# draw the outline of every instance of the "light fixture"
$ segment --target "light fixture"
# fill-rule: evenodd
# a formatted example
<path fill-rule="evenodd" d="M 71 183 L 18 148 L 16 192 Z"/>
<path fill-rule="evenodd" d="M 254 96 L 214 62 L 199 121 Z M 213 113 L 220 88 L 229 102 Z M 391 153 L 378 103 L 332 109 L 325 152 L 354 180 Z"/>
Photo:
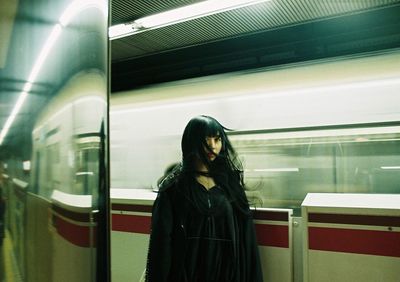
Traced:
<path fill-rule="evenodd" d="M 299 168 L 292 168 L 288 167 L 290 168 L 273 168 L 257 169 L 253 169 L 254 172 L 299 172 Z"/>
<path fill-rule="evenodd" d="M 381 169 L 388 170 L 400 170 L 400 166 L 381 166 Z"/>
<path fill-rule="evenodd" d="M 101 11 L 104 15 L 105 16 L 107 16 L 107 6 L 105 1 L 99 0 L 75 0 L 65 9 L 62 15 L 59 20 L 60 24 L 64 27 L 68 25 L 73 17 L 74 17 L 84 10 L 88 9 L 89 8 L 96 8 Z"/>
<path fill-rule="evenodd" d="M 1 145 L 7 133 L 24 102 L 35 81 L 37 76 L 56 41 L 61 33 L 62 27 L 66 27 L 70 22 L 72 18 L 84 10 L 88 8 L 98 8 L 103 14 L 107 15 L 107 5 L 104 4 L 104 1 L 94 0 L 88 0 L 84 1 L 80 0 L 75 0 L 66 8 L 60 18 L 58 23 L 54 26 L 41 51 L 31 71 L 27 81 L 24 86 L 23 90 L 18 99 L 17 102 L 0 133 L 0 145 Z"/>
<path fill-rule="evenodd" d="M 61 26 L 60 24 L 56 24 L 53 28 L 42 49 L 38 57 L 30 74 L 28 78 L 28 83 L 34 83 L 39 72 L 51 49 L 54 44 L 59 36 L 61 32 Z"/>
<path fill-rule="evenodd" d="M 28 161 L 23 161 L 23 170 L 25 171 L 29 171 L 31 168 L 31 164 L 30 160 L 26 160 Z"/>
<path fill-rule="evenodd" d="M 23 92 L 27 92 L 27 93 L 31 90 L 32 86 L 32 82 L 31 84 L 28 80 L 27 84 L 26 82 L 23 89 Z"/>
<path fill-rule="evenodd" d="M 116 25 L 109 28 L 109 38 L 112 40 L 132 35 L 146 30 L 158 28 L 186 21 L 210 15 L 244 7 L 270 1 L 272 0 L 208 0 L 171 10 L 156 14 L 141 18 L 129 23 Z"/>
<path fill-rule="evenodd" d="M 4 139 L 7 134 L 10 127 L 23 104 L 23 103 L 27 96 L 27 92 L 22 92 L 19 97 L 16 104 L 13 109 L 4 126 L 0 133 L 0 145 L 1 145 Z"/>

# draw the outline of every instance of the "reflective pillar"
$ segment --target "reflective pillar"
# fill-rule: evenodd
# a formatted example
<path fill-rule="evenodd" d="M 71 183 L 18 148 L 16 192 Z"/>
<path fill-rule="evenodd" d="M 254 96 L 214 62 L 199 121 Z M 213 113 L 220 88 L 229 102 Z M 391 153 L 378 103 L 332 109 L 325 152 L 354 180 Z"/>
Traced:
<path fill-rule="evenodd" d="M 0 234 L 3 238 L 2 279 L 19 279 L 27 281 L 107 281 L 109 276 L 108 269 L 108 172 L 107 164 L 108 132 L 108 0 L 0 0 L 0 107 L 0 187 L 1 191 Z"/>

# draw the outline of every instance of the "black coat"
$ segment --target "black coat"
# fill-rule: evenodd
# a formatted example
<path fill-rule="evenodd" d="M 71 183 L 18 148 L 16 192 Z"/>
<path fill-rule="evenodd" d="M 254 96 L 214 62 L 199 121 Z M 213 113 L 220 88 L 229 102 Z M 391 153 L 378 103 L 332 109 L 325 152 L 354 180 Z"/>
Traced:
<path fill-rule="evenodd" d="M 235 209 L 224 195 L 223 190 L 217 187 L 207 190 L 194 180 L 184 180 L 174 177 L 163 183 L 153 207 L 152 218 L 152 224 L 146 273 L 146 281 L 151 282 L 209 282 L 213 281 L 218 282 L 230 281 L 235 282 L 256 282 L 263 281 L 253 221 L 250 213 L 246 216 Z"/>

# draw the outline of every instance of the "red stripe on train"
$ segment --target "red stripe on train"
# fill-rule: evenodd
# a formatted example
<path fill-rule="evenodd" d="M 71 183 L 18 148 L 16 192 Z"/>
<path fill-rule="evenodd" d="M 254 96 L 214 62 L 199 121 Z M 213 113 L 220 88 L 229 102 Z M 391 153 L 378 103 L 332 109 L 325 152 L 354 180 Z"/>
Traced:
<path fill-rule="evenodd" d="M 112 230 L 115 231 L 130 232 L 135 233 L 150 234 L 151 224 L 151 217 L 149 216 L 132 215 L 112 214 Z"/>
<path fill-rule="evenodd" d="M 357 230 L 333 228 L 308 227 L 309 237 L 309 249 L 316 250 L 340 252 L 362 254 L 396 257 L 400 257 L 400 232 L 365 230 Z"/>
<path fill-rule="evenodd" d="M 90 228 L 87 226 L 79 226 L 64 220 L 58 216 L 54 216 L 53 219 L 55 227 L 57 230 L 58 234 L 71 243 L 78 246 L 83 247 L 90 247 L 96 245 L 96 227 L 93 227 L 92 236 L 94 242 L 90 245 Z"/>

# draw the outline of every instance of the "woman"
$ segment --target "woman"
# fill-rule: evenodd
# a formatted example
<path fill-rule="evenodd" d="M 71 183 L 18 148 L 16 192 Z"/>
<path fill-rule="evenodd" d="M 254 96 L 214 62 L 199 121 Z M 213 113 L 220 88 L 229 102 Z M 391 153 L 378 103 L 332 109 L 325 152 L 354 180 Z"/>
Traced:
<path fill-rule="evenodd" d="M 227 281 L 242 282 L 255 282 L 262 281 L 262 275 L 254 229 L 248 203 L 244 190 L 242 167 L 231 144 L 228 139 L 223 126 L 214 118 L 206 116 L 199 116 L 190 120 L 184 131 L 182 139 L 182 164 L 178 166 L 167 176 L 161 181 L 158 196 L 153 206 L 152 223 L 147 266 L 146 281 L 153 282 L 171 281 L 176 282 L 186 281 L 191 282 L 223 282 Z"/>

